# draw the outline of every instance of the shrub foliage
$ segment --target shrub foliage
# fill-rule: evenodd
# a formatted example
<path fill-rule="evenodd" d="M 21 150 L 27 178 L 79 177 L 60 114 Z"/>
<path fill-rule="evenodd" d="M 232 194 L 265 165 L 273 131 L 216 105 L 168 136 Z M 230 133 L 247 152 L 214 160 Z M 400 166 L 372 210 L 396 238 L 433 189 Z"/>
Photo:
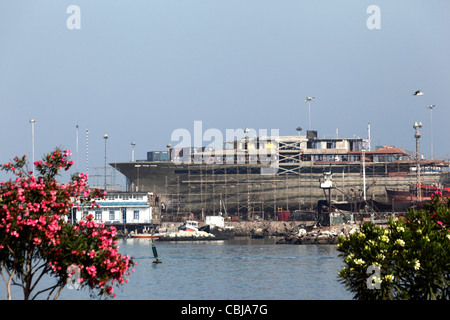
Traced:
<path fill-rule="evenodd" d="M 27 171 L 27 162 L 25 156 L 0 166 L 2 170 L 13 173 L 15 179 L 0 183 L 0 274 L 6 284 L 7 298 L 11 299 L 11 286 L 15 285 L 23 288 L 24 300 L 33 299 L 42 294 L 46 294 L 48 299 L 58 297 L 62 289 L 68 285 L 77 289 L 88 287 L 92 294 L 97 294 L 101 297 L 114 297 L 113 284 L 121 285 L 129 280 L 125 278 L 134 264 L 131 258 L 118 253 L 118 239 L 115 227 L 106 227 L 103 223 L 94 221 L 91 215 L 73 225 L 69 219 L 73 206 L 97 206 L 94 201 L 105 194 L 87 187 L 87 174 L 74 174 L 67 184 L 58 183 L 56 178 L 61 170 L 68 170 L 74 162 L 67 160 L 71 152 L 57 149 L 40 160 L 34 163 L 38 176 L 34 176 L 31 171 Z M 46 274 L 54 278 L 54 284 L 47 288 L 40 288 L 38 284 Z"/>
<path fill-rule="evenodd" d="M 387 227 L 381 227 L 371 223 L 361 224 L 359 231 L 339 239 L 338 248 L 339 254 L 345 263 L 343 269 L 339 271 L 338 278 L 353 294 L 354 299 L 450 299 L 450 293 L 450 202 L 450 198 L 444 198 L 440 192 L 436 192 L 433 196 L 431 202 L 423 204 L 419 209 L 410 209 L 404 218 L 396 220 L 391 219 Z"/>

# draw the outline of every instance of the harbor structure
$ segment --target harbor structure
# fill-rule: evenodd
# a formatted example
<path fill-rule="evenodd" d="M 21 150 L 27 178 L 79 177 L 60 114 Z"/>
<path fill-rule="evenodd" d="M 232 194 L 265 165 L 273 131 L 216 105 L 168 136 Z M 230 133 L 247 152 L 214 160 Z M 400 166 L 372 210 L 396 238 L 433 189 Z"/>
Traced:
<path fill-rule="evenodd" d="M 99 199 L 95 201 L 99 206 L 93 206 L 89 205 L 82 207 L 74 207 L 71 218 L 75 223 L 91 214 L 96 222 L 103 222 L 107 225 L 114 225 L 116 229 L 121 231 L 128 230 L 140 230 L 150 228 L 155 221 L 159 221 L 158 213 L 154 211 L 154 203 L 153 194 L 148 192 L 108 192 L 104 199 Z"/>
<path fill-rule="evenodd" d="M 154 158 L 143 161 L 121 162 L 109 164 L 123 174 L 128 180 L 128 191 L 152 192 L 157 195 L 156 208 L 161 209 L 161 219 L 178 221 L 194 216 L 202 220 L 207 215 L 216 215 L 220 213 L 227 218 L 236 219 L 277 219 L 277 212 L 311 212 L 317 210 L 318 202 L 324 199 L 354 203 L 368 199 L 376 200 L 389 204 L 386 189 L 404 188 L 416 182 L 418 167 L 422 173 L 421 182 L 430 185 L 442 183 L 443 176 L 448 175 L 449 161 L 416 159 L 401 148 L 390 146 L 377 146 L 371 151 L 370 138 L 318 138 L 317 131 L 307 130 L 306 135 L 288 136 L 249 136 L 225 142 L 223 150 L 215 150 L 207 147 L 169 148 L 167 160 L 154 161 Z M 320 185 L 325 172 L 333 176 L 333 192 L 326 196 Z"/>

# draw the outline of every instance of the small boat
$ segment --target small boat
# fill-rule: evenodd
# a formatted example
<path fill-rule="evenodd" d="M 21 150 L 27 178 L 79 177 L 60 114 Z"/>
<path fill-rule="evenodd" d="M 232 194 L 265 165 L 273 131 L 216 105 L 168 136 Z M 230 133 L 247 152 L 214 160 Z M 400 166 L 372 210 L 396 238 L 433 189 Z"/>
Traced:
<path fill-rule="evenodd" d="M 186 220 L 183 225 L 179 226 L 178 229 L 180 231 L 190 231 L 192 232 L 199 231 L 198 222 L 193 220 Z"/>
<path fill-rule="evenodd" d="M 417 195 L 417 185 L 413 185 L 407 190 L 402 190 L 386 189 L 387 194 L 390 202 L 396 201 L 396 203 L 409 202 L 413 202 L 418 200 Z M 427 200 L 431 200 L 431 199 L 435 192 L 441 192 L 442 196 L 446 197 L 450 196 L 450 187 L 440 187 L 431 185 L 427 185 L 421 184 L 421 201 Z"/>
<path fill-rule="evenodd" d="M 221 216 L 206 216 L 205 221 L 205 225 L 199 228 L 200 231 L 204 231 L 208 233 L 213 234 L 217 240 L 225 240 L 234 237 L 235 234 L 234 227 L 230 226 L 225 226 L 224 218 Z"/>
<path fill-rule="evenodd" d="M 216 240 L 220 240 L 215 237 L 215 235 L 208 233 L 204 231 L 185 231 L 181 231 L 168 233 L 167 236 L 156 239 L 158 241 L 199 241 Z"/>
<path fill-rule="evenodd" d="M 132 238 L 158 238 L 163 237 L 167 234 L 161 233 L 163 234 L 149 234 L 151 233 L 145 234 L 133 234 L 135 233 L 128 235 Z"/>

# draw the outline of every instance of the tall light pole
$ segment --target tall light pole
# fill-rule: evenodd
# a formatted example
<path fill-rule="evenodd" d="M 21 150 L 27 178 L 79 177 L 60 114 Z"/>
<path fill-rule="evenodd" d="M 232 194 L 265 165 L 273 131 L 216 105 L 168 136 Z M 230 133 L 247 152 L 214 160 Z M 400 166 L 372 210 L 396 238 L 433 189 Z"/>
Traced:
<path fill-rule="evenodd" d="M 136 143 L 133 141 L 131 142 L 132 148 L 132 162 L 135 162 L 135 147 Z"/>
<path fill-rule="evenodd" d="M 104 173 L 104 188 L 106 192 L 107 183 L 106 174 L 107 153 L 107 147 L 106 149 L 107 144 L 108 134 L 105 133 L 103 137 L 105 140 L 105 156 Z"/>
<path fill-rule="evenodd" d="M 32 173 L 33 177 L 35 175 L 35 171 L 34 156 L 34 128 L 36 121 L 35 119 L 30 119 L 29 122 L 31 123 L 32 129 L 32 164 L 33 168 Z"/>
<path fill-rule="evenodd" d="M 362 150 L 362 154 L 363 172 L 363 198 L 365 202 L 366 200 L 366 177 L 365 160 L 365 147 L 363 144 Z"/>
<path fill-rule="evenodd" d="M 89 172 L 88 157 L 88 151 L 89 129 L 86 129 L 86 169 L 87 179 L 86 183 L 88 183 L 89 176 Z"/>
<path fill-rule="evenodd" d="M 432 122 L 432 110 L 437 106 L 433 105 L 430 105 L 426 107 L 430 109 L 430 136 L 431 142 L 430 151 L 431 155 L 430 159 L 433 160 L 434 160 L 433 147 L 433 139 Z"/>
<path fill-rule="evenodd" d="M 133 141 L 131 142 L 132 150 L 132 157 L 131 161 L 134 162 L 135 162 L 135 145 L 136 145 L 135 141 Z M 135 183 L 133 183 L 131 179 L 127 179 L 131 185 L 129 187 L 130 191 L 137 191 L 136 188 Z"/>
<path fill-rule="evenodd" d="M 413 125 L 413 127 L 415 130 L 415 134 L 414 136 L 416 140 L 416 161 L 417 165 L 416 169 L 417 179 L 417 200 L 421 202 L 421 194 L 420 175 L 420 162 L 419 153 L 420 139 L 421 135 L 420 134 L 420 130 L 423 126 L 421 122 L 417 123 L 416 121 Z"/>
<path fill-rule="evenodd" d="M 308 103 L 308 107 L 309 121 L 309 129 L 311 129 L 310 113 L 310 102 L 314 100 L 316 98 L 312 97 L 307 97 L 305 100 L 305 104 L 306 102 Z"/>
<path fill-rule="evenodd" d="M 76 125 L 76 171 L 77 175 L 79 171 L 78 168 L 78 133 L 79 127 L 80 126 Z"/>

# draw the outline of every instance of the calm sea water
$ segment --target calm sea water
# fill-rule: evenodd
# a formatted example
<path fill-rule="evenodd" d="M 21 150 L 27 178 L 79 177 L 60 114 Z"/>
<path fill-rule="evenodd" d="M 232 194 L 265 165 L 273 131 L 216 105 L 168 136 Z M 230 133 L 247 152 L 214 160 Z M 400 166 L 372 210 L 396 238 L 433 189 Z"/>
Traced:
<path fill-rule="evenodd" d="M 351 299 L 351 294 L 337 281 L 337 273 L 342 266 L 342 261 L 338 258 L 335 246 L 331 245 L 276 245 L 273 239 L 258 239 L 237 238 L 226 241 L 186 242 L 155 242 L 161 264 L 153 264 L 154 259 L 150 239 L 123 239 L 119 244 L 121 253 L 132 256 L 138 264 L 129 278 L 129 283 L 115 290 L 117 300 L 318 300 Z M 87 290 L 64 289 L 59 299 L 92 300 Z M 0 299 L 5 299 L 5 288 L 2 280 L 0 286 Z M 14 290 L 14 298 L 20 300 L 23 296 L 20 291 Z"/>

